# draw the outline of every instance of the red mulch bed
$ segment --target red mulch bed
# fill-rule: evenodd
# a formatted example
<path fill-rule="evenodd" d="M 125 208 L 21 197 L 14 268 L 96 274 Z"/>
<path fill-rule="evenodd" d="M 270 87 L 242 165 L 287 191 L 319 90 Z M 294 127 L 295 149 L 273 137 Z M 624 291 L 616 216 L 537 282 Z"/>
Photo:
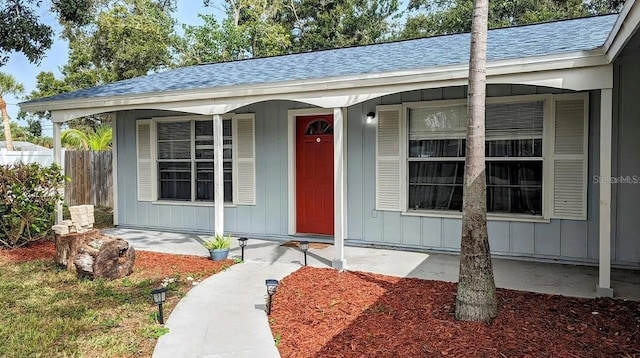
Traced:
<path fill-rule="evenodd" d="M 55 259 L 55 246 L 53 241 L 46 240 L 44 241 L 40 241 L 30 245 L 16 249 L 10 250 L 4 249 L 0 249 L 0 256 L 12 262 L 17 262 L 17 263 L 37 260 L 50 259 Z"/>
<path fill-rule="evenodd" d="M 220 271 L 220 270 L 233 264 L 233 260 L 228 260 L 215 262 L 205 257 L 171 254 L 157 253 L 137 250 L 134 270 L 134 272 L 156 277 L 170 277 L 179 274 L 189 273 L 198 276 L 207 276 Z M 36 260 L 51 259 L 55 259 L 55 246 L 53 241 L 45 240 L 22 248 L 11 250 L 0 250 L 0 258 L 5 258 L 12 262 L 24 262 Z"/>
<path fill-rule="evenodd" d="M 278 348 L 283 357 L 493 357 L 640 357 L 640 303 L 608 299 L 583 299 L 498 289 L 499 316 L 490 324 L 459 322 L 453 318 L 456 290 L 454 283 L 401 278 L 358 272 L 339 272 L 335 270 L 305 267 L 282 280 L 274 299 L 270 322 L 273 334 L 280 342 Z"/>
<path fill-rule="evenodd" d="M 211 275 L 220 271 L 225 268 L 234 264 L 233 260 L 213 261 L 209 258 L 196 256 L 158 253 L 138 250 L 136 253 L 136 259 L 134 269 L 144 273 L 151 273 L 165 277 L 169 277 L 174 275 L 188 273 L 195 274 L 199 278 Z"/>

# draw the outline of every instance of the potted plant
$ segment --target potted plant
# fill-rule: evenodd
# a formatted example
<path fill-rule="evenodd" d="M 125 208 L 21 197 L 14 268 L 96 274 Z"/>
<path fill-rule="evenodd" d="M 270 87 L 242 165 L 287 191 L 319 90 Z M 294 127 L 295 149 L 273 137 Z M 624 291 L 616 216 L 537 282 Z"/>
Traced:
<path fill-rule="evenodd" d="M 204 242 L 204 247 L 209 250 L 212 261 L 220 261 L 226 259 L 231 245 L 231 236 L 225 237 L 222 235 L 217 235 L 212 239 Z"/>

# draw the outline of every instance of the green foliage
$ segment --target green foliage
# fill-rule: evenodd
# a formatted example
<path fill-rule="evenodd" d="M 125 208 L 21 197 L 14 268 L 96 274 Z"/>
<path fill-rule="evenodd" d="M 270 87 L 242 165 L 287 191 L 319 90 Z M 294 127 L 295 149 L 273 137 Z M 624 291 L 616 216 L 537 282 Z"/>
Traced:
<path fill-rule="evenodd" d="M 169 328 L 168 328 L 164 326 L 159 326 L 155 325 L 157 326 L 148 326 L 144 327 L 142 331 L 142 335 L 147 338 L 157 339 L 166 334 L 169 333 Z M 155 320 L 159 320 L 156 316 Z M 153 315 L 157 316 L 157 313 Z"/>
<path fill-rule="evenodd" d="M 51 72 L 42 72 L 37 75 L 36 89 L 27 96 L 28 100 L 41 98 L 139 76 L 173 66 L 174 62 L 173 55 L 179 39 L 174 30 L 175 21 L 171 15 L 175 9 L 172 0 L 91 0 L 92 5 L 87 7 L 92 19 L 80 27 L 79 22 L 62 22 L 64 27 L 63 37 L 69 41 L 69 57 L 67 63 L 61 69 L 62 78 L 58 78 Z M 106 123 L 106 117 L 100 114 L 66 122 L 70 127 L 85 130 Z M 49 117 L 48 113 L 22 114 L 21 118 L 32 117 L 44 119 Z"/>
<path fill-rule="evenodd" d="M 16 94 L 20 94 L 24 91 L 24 87 L 21 83 L 17 82 L 15 78 L 10 74 L 5 73 L 0 71 L 0 97 L 3 97 L 9 94 L 15 95 Z"/>
<path fill-rule="evenodd" d="M 0 217 L 0 245 L 9 248 L 16 248 L 37 240 L 47 237 L 50 232 L 50 228 L 54 221 L 54 213 L 55 205 L 64 199 L 58 190 L 64 185 L 65 178 L 57 165 L 46 167 L 33 163 L 29 164 L 18 163 L 14 165 L 0 166 Z"/>
<path fill-rule="evenodd" d="M 392 20 L 398 16 L 399 0 L 338 0 L 334 1 L 316 0 L 293 0 L 290 6 L 285 8 L 283 19 L 289 23 L 289 27 L 294 35 L 294 47 L 295 52 L 370 44 L 387 39 L 391 33 L 392 27 Z"/>
<path fill-rule="evenodd" d="M 280 20 L 284 6 L 282 2 L 271 0 L 261 1 L 251 0 L 225 1 L 225 18 L 220 21 L 211 15 L 199 15 L 205 24 L 195 26 L 183 25 L 184 35 L 180 50 L 182 64 L 187 65 L 235 60 L 247 58 L 277 55 L 290 52 L 292 43 L 292 34 L 288 24 Z"/>
<path fill-rule="evenodd" d="M 53 29 L 42 21 L 39 14 L 43 12 L 39 8 L 42 2 L 38 0 L 12 0 L 2 2 L 0 6 L 0 48 L 0 65 L 6 64 L 10 53 L 16 52 L 23 53 L 30 62 L 35 63 L 40 61 L 52 44 L 54 34 Z M 53 0 L 52 9 L 60 18 L 70 23 L 85 21 L 88 15 L 86 3 L 92 2 L 92 0 Z"/>
<path fill-rule="evenodd" d="M 30 141 L 33 137 L 29 131 L 27 127 L 23 127 L 19 125 L 16 121 L 10 121 L 10 130 L 14 141 Z M 4 131 L 0 133 L 0 140 L 5 140 L 5 135 Z"/>
<path fill-rule="evenodd" d="M 94 214 L 95 220 L 94 227 L 98 229 L 109 228 L 113 227 L 113 209 L 109 207 L 103 206 L 94 206 Z"/>
<path fill-rule="evenodd" d="M 28 131 L 32 137 L 41 137 L 42 135 L 42 125 L 40 121 L 31 119 L 33 120 L 27 120 L 28 126 L 28 128 L 27 126 Z"/>
<path fill-rule="evenodd" d="M 25 98 L 29 100 L 47 97 L 75 90 L 94 86 L 112 81 L 112 76 L 104 69 L 99 69 L 94 66 L 90 58 L 91 54 L 87 39 L 83 37 L 70 42 L 70 49 L 68 61 L 61 69 L 62 79 L 57 79 L 52 72 L 40 72 L 36 77 L 36 88 Z M 69 127 L 82 129 L 91 128 L 97 123 L 104 123 L 104 116 L 98 115 L 94 115 L 78 119 L 71 120 L 66 123 Z M 32 113 L 28 114 L 21 112 L 17 117 L 31 121 L 39 121 L 49 118 L 50 114 L 47 112 Z"/>
<path fill-rule="evenodd" d="M 62 131 L 61 140 L 64 145 L 71 148 L 77 149 L 97 151 L 110 150 L 113 139 L 113 132 L 111 126 L 101 125 L 94 129 L 90 129 L 85 131 L 73 128 Z"/>
<path fill-rule="evenodd" d="M 588 2 L 577 0 L 558 1 L 554 0 L 491 0 L 489 4 L 489 28 L 497 28 L 593 15 L 607 13 L 618 10 L 623 5 L 623 0 L 599 0 Z M 473 5 L 473 0 L 410 0 L 408 5 L 409 15 L 399 37 L 404 38 L 411 38 L 465 32 L 469 32 L 471 28 Z"/>
<path fill-rule="evenodd" d="M 18 83 L 12 75 L 0 72 L 0 110 L 2 113 L 2 117 L 4 133 L 4 136 L 7 142 L 7 149 L 11 151 L 15 149 L 13 145 L 13 139 L 10 124 L 10 119 L 7 110 L 7 104 L 4 99 L 4 96 L 8 94 L 19 94 L 23 92 L 24 88 L 22 84 Z"/>
<path fill-rule="evenodd" d="M 204 25 L 192 26 L 184 26 L 185 34 L 181 47 L 181 63 L 188 65 L 200 63 L 225 61 L 256 57 L 261 57 L 314 50 L 368 44 L 381 41 L 390 37 L 393 25 L 391 21 L 398 16 L 399 0 L 338 0 L 334 1 L 314 0 L 294 0 L 287 2 L 272 0 L 261 1 L 255 0 L 227 0 L 225 4 L 225 17 L 221 22 L 210 15 L 199 15 L 204 21 Z"/>
<path fill-rule="evenodd" d="M 53 138 L 49 137 L 34 137 L 29 140 L 29 142 L 48 148 L 52 148 L 53 146 Z"/>
<path fill-rule="evenodd" d="M 71 22 L 81 26 L 89 24 L 92 18 L 92 10 L 96 0 L 52 0 L 52 8 L 59 13 L 60 22 L 65 23 Z"/>
<path fill-rule="evenodd" d="M 181 45 L 182 61 L 183 65 L 193 65 L 203 63 L 209 63 L 236 60 L 245 58 L 249 55 L 248 50 L 248 39 L 239 27 L 235 26 L 230 19 L 223 20 L 222 24 L 218 23 L 214 16 L 199 14 L 198 16 L 204 21 L 203 25 L 195 26 L 183 25 L 184 33 L 183 41 Z"/>
<path fill-rule="evenodd" d="M 96 23 L 96 30 L 90 37 L 92 56 L 91 60 L 97 68 L 104 69 L 113 75 L 112 80 L 120 80 L 145 75 L 150 71 L 154 71 L 169 66 L 172 60 L 171 53 L 171 47 L 176 39 L 173 33 L 174 21 L 169 12 L 155 1 L 149 0 L 123 0 L 117 2 L 110 8 L 98 15 Z"/>
<path fill-rule="evenodd" d="M 210 250 L 221 249 L 226 249 L 230 248 L 231 244 L 231 236 L 225 237 L 222 235 L 217 235 L 213 238 L 215 239 L 205 241 L 203 245 L 206 249 Z"/>
<path fill-rule="evenodd" d="M 148 292 L 159 285 L 159 279 L 135 274 L 123 279 L 110 281 L 98 280 L 78 280 L 75 274 L 58 268 L 52 260 L 35 261 L 17 264 L 4 261 L 0 254 L 0 301 L 2 305 L 0 312 L 0 357 L 124 357 L 151 356 L 155 338 L 167 331 L 150 318 L 158 311 Z M 170 295 L 182 293 L 191 288 L 191 283 L 184 283 L 177 292 L 169 292 Z M 176 299 L 165 303 L 165 312 L 168 317 Z"/>
<path fill-rule="evenodd" d="M 53 139 L 49 137 L 40 137 L 41 131 L 40 122 L 36 120 L 34 124 L 31 123 L 27 126 L 21 126 L 15 121 L 10 121 L 10 129 L 13 141 L 19 141 L 28 142 L 42 146 L 50 149 L 53 145 Z M 0 130 L 0 140 L 5 140 L 5 132 Z M 22 150 L 18 147 L 15 147 L 16 150 Z"/>

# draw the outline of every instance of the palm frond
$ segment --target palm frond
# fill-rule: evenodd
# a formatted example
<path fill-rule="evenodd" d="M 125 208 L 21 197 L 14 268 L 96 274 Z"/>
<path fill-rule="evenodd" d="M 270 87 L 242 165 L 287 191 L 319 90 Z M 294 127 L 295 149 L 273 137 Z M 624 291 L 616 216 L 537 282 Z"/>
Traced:
<path fill-rule="evenodd" d="M 63 131 L 61 136 L 61 140 L 64 145 L 76 149 L 81 149 L 88 150 L 89 146 L 88 142 L 89 142 L 87 134 L 77 129 L 68 129 Z"/>

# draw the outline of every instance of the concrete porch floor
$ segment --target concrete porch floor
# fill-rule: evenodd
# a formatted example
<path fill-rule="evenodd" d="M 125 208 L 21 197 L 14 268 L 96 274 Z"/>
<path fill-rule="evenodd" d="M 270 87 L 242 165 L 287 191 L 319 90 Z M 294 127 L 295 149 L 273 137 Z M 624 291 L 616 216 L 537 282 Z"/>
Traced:
<path fill-rule="evenodd" d="M 493 262 L 495 279 L 497 287 L 510 289 L 569 296 L 593 298 L 598 278 L 598 267 L 494 258 Z M 436 253 L 422 253 L 373 248 L 351 247 L 347 246 L 344 251 L 348 270 L 370 272 L 388 275 L 454 282 L 458 280 L 459 255 Z M 117 228 L 102 231 L 106 234 L 127 239 L 136 249 L 160 252 L 204 256 L 208 256 L 208 251 L 199 243 L 212 237 L 204 234 L 174 233 L 132 229 Z M 303 254 L 298 248 L 281 246 L 285 241 L 269 241 L 250 238 L 245 249 L 245 261 L 263 263 L 304 264 Z M 611 280 L 615 298 L 636 300 L 640 300 L 640 270 L 612 269 L 612 276 Z M 316 267 L 330 267 L 333 256 L 333 246 L 329 245 L 323 249 L 310 248 L 308 252 L 308 265 Z M 240 257 L 241 253 L 237 240 L 233 240 L 229 258 Z"/>

